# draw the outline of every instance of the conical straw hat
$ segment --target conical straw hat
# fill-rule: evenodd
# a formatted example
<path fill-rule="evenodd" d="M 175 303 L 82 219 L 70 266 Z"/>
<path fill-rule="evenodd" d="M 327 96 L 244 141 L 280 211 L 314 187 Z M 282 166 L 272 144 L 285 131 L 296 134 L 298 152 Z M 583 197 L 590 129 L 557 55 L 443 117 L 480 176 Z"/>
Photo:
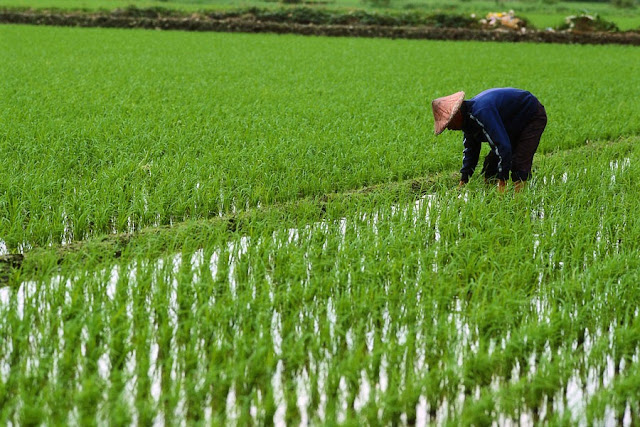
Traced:
<path fill-rule="evenodd" d="M 439 98 L 432 101 L 432 108 L 435 121 L 434 128 L 435 135 L 438 135 L 443 132 L 454 116 L 460 108 L 464 99 L 465 92 L 461 91 L 451 95 Z"/>

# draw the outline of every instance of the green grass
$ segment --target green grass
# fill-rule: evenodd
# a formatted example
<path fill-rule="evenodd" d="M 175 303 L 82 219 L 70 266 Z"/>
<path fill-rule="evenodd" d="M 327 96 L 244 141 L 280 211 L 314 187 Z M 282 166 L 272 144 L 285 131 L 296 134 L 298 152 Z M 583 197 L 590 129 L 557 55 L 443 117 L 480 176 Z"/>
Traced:
<path fill-rule="evenodd" d="M 25 263 L 0 290 L 0 424 L 175 424 L 261 424 L 308 421 L 313 424 L 485 424 L 511 422 L 561 424 L 637 423 L 640 413 L 638 357 L 640 242 L 637 189 L 640 172 L 638 88 L 631 84 L 638 60 L 637 49 L 621 47 L 450 42 L 4 26 L 0 30 L 8 48 L 0 51 L 3 74 L 0 85 L 0 239 L 9 251 L 24 251 Z M 456 190 L 453 177 L 461 162 L 461 134 L 449 132 L 435 139 L 429 100 L 464 88 L 470 96 L 490 86 L 529 88 L 545 105 L 550 118 L 526 192 L 501 194 L 475 177 L 463 191 Z"/>
<path fill-rule="evenodd" d="M 639 132 L 640 113 L 634 106 L 640 90 L 628 83 L 639 57 L 633 47 L 549 46 L 530 44 L 458 43 L 413 41 L 241 35 L 3 26 L 3 37 L 8 43 L 0 58 L 6 66 L 0 88 L 0 157 L 7 166 L 0 182 L 0 233 L 8 248 L 40 246 L 109 233 L 214 216 L 237 210 L 415 177 L 460 167 L 461 135 L 451 133 L 435 139 L 429 100 L 462 89 L 471 96 L 491 86 L 513 86 L 531 90 L 545 105 L 551 119 L 541 145 L 542 152 L 579 146 L 589 139 L 608 139 Z"/>

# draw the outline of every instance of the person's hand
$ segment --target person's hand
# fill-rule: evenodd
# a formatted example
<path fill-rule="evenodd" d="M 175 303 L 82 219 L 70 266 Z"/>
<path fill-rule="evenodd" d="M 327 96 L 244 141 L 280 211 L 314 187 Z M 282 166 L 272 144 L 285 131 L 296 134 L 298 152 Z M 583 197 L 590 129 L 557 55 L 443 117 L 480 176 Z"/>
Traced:
<path fill-rule="evenodd" d="M 507 184 L 506 180 L 498 180 L 497 189 L 498 187 L 498 192 L 503 193 L 507 190 L 506 189 Z"/>

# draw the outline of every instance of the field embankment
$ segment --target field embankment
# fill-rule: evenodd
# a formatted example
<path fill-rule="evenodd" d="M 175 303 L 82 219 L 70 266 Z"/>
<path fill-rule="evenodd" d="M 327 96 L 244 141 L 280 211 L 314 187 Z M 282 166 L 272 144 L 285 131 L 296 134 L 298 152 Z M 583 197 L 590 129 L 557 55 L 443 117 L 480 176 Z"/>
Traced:
<path fill-rule="evenodd" d="M 292 34 L 320 36 L 393 38 L 442 40 L 523 42 L 550 43 L 640 45 L 640 34 L 636 31 L 615 32 L 593 31 L 554 31 L 530 29 L 522 31 L 504 29 L 483 29 L 473 20 L 466 16 L 450 16 L 442 14 L 426 16 L 419 19 L 406 20 L 389 18 L 361 19 L 357 16 L 345 14 L 343 19 L 327 19 L 317 22 L 303 14 L 246 13 L 235 12 L 197 13 L 186 14 L 181 12 L 150 9 L 146 10 L 131 9 L 108 12 L 55 11 L 39 10 L 9 10 L 0 10 L 0 23 L 81 27 L 133 28 L 168 30 Z"/>

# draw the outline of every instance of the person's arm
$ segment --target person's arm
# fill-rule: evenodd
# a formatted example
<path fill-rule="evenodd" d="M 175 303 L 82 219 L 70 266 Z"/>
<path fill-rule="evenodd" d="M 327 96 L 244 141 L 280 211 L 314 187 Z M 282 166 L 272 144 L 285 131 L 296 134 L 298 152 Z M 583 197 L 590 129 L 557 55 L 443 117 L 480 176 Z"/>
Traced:
<path fill-rule="evenodd" d="M 481 149 L 481 142 L 475 139 L 471 136 L 465 133 L 463 143 L 464 147 L 463 156 L 463 163 L 460 172 L 461 173 L 460 184 L 463 185 L 467 183 L 474 172 L 478 162 Z"/>
<path fill-rule="evenodd" d="M 504 126 L 502 119 L 495 108 L 486 108 L 477 112 L 475 116 L 473 115 L 470 117 L 477 122 L 482 129 L 491 147 L 499 158 L 497 179 L 504 181 L 508 179 L 512 161 L 512 151 L 510 139 Z"/>

